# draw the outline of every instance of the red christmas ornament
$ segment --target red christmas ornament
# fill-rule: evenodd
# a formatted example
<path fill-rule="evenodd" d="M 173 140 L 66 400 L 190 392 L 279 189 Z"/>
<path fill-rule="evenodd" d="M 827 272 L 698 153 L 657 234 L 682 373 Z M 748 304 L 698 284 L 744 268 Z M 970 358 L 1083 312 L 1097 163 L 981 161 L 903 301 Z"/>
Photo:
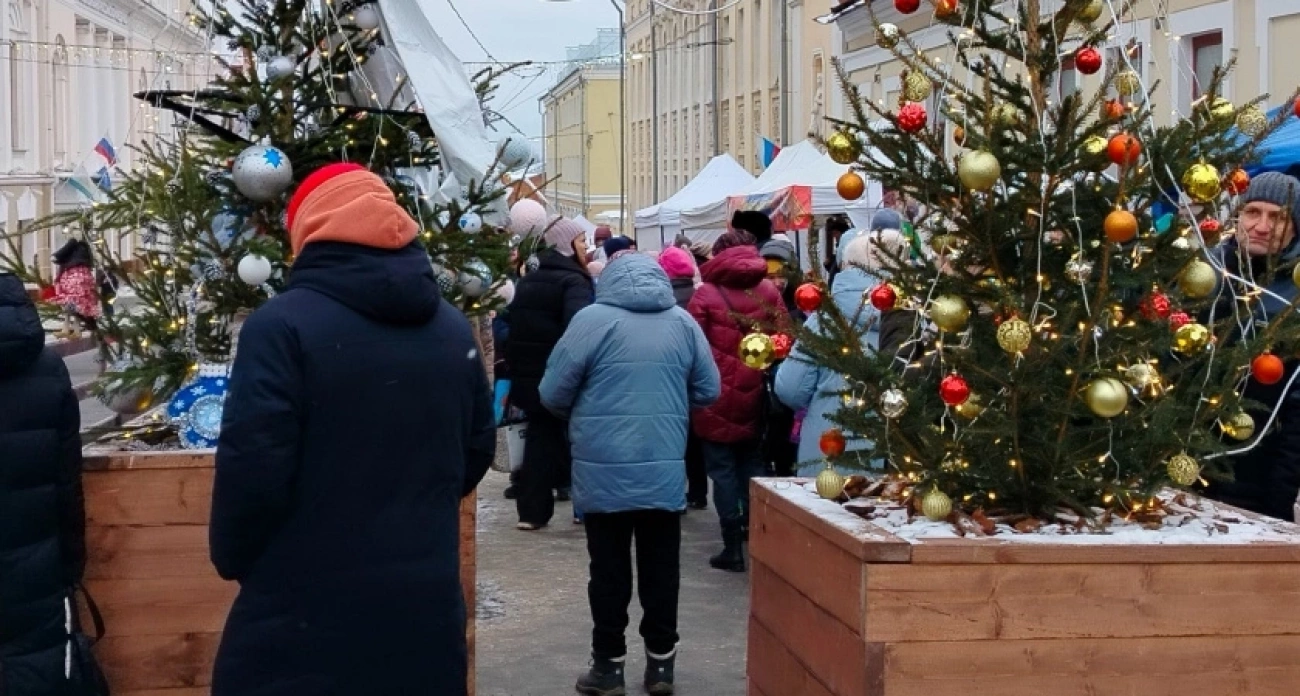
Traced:
<path fill-rule="evenodd" d="M 1169 317 L 1171 312 L 1171 304 L 1167 296 L 1159 292 L 1153 292 L 1153 294 L 1144 299 L 1140 304 L 1140 311 L 1147 320 L 1152 321 Z"/>
<path fill-rule="evenodd" d="M 1102 65 L 1102 57 L 1101 53 L 1091 46 L 1087 46 L 1079 48 L 1075 55 L 1074 61 L 1076 69 L 1080 72 L 1087 75 L 1091 75 L 1099 71 Z"/>
<path fill-rule="evenodd" d="M 1273 385 L 1282 379 L 1284 372 L 1283 362 L 1276 356 L 1270 353 L 1265 353 L 1256 357 L 1251 364 L 1252 375 L 1257 382 L 1266 385 Z"/>
<path fill-rule="evenodd" d="M 897 121 L 900 129 L 907 133 L 915 133 L 921 130 L 926 125 L 928 116 L 924 106 L 920 103 L 916 102 L 909 102 L 900 108 L 897 115 Z"/>
<path fill-rule="evenodd" d="M 1116 121 L 1123 118 L 1127 111 L 1126 107 L 1122 101 L 1118 99 L 1107 100 L 1103 107 L 1103 115 L 1106 120 L 1111 121 Z"/>
<path fill-rule="evenodd" d="M 1209 218 L 1202 221 L 1199 225 L 1199 229 L 1202 234 L 1207 236 L 1219 234 L 1222 228 L 1221 222 L 1214 218 Z"/>
<path fill-rule="evenodd" d="M 1122 167 L 1136 163 L 1141 153 L 1141 145 L 1137 138 L 1125 133 L 1120 133 L 1110 139 L 1107 150 L 1109 158 L 1113 163 Z"/>
<path fill-rule="evenodd" d="M 887 311 L 894 308 L 897 301 L 897 294 L 894 288 L 887 283 L 881 283 L 873 288 L 868 295 L 872 306 L 881 311 Z"/>
<path fill-rule="evenodd" d="M 844 454 L 846 447 L 846 441 L 842 432 L 837 428 L 833 428 L 823 432 L 819 438 L 819 446 L 822 453 L 829 458 L 834 458 Z"/>
<path fill-rule="evenodd" d="M 1248 188 L 1250 181 L 1250 177 L 1245 170 L 1238 168 L 1229 173 L 1223 182 L 1223 186 L 1231 195 L 1239 195 L 1244 192 Z"/>
<path fill-rule="evenodd" d="M 970 389 L 965 379 L 956 373 L 953 373 L 943 378 L 939 387 L 940 396 L 944 403 L 950 406 L 957 406 L 966 402 L 970 395 Z"/>
<path fill-rule="evenodd" d="M 793 347 L 794 339 L 788 334 L 779 332 L 771 335 L 774 347 L 773 353 L 775 358 L 779 360 L 785 360 L 789 355 Z"/>
<path fill-rule="evenodd" d="M 894 7 L 901 13 L 906 14 L 910 14 L 919 9 L 920 4 L 920 0 L 894 0 Z"/>
<path fill-rule="evenodd" d="M 1183 326 L 1191 322 L 1191 318 L 1186 312 L 1178 311 L 1169 315 L 1168 320 L 1170 326 L 1172 330 L 1176 331 Z"/>
<path fill-rule="evenodd" d="M 1293 110 L 1296 116 L 1300 118 L 1300 99 L 1298 99 L 1293 102 Z"/>
<path fill-rule="evenodd" d="M 824 294 L 822 288 L 813 283 L 804 283 L 797 288 L 795 294 L 795 304 L 802 312 L 809 313 L 816 311 L 820 306 L 823 300 Z"/>

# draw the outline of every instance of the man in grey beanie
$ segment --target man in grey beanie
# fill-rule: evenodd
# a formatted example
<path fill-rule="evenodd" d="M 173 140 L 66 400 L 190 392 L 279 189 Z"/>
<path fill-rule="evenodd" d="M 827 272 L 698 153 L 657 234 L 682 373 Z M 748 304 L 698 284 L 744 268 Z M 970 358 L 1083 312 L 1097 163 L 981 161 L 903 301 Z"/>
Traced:
<path fill-rule="evenodd" d="M 1281 253 L 1290 247 L 1300 226 L 1300 180 L 1278 172 L 1266 172 L 1252 179 L 1243 198 L 1243 206 L 1239 213 L 1237 232 L 1238 243 L 1253 256 Z"/>

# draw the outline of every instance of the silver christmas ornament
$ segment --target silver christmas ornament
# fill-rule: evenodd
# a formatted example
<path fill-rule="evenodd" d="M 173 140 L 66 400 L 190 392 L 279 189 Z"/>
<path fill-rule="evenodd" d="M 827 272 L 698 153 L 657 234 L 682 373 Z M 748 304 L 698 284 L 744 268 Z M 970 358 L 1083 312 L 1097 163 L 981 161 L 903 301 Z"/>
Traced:
<path fill-rule="evenodd" d="M 508 170 L 515 170 L 526 166 L 536 161 L 531 143 L 521 135 L 508 135 L 499 142 L 497 147 L 498 157 L 501 166 Z"/>
<path fill-rule="evenodd" d="M 245 113 L 246 120 L 251 123 L 255 123 L 261 119 L 262 115 L 261 107 L 257 104 L 253 104 L 248 107 Z"/>
<path fill-rule="evenodd" d="M 420 134 L 414 131 L 408 131 L 407 134 L 408 143 L 411 150 L 416 151 L 422 150 L 424 146 L 424 141 Z"/>
<path fill-rule="evenodd" d="M 275 82 L 294 74 L 296 71 L 296 61 L 291 56 L 277 56 L 266 63 L 266 79 L 270 82 Z"/>
<path fill-rule="evenodd" d="M 239 262 L 237 268 L 237 274 L 242 281 L 253 286 L 258 286 L 269 280 L 273 272 L 273 266 L 267 258 L 256 254 L 250 254 L 243 257 Z"/>
<path fill-rule="evenodd" d="M 459 217 L 458 226 L 462 232 L 472 234 L 480 232 L 483 226 L 482 218 L 479 214 L 472 212 L 468 212 Z"/>
<path fill-rule="evenodd" d="M 444 295 L 449 295 L 456 289 L 457 278 L 456 274 L 437 263 L 433 264 L 435 276 L 440 292 Z"/>
<path fill-rule="evenodd" d="M 204 179 L 207 184 L 211 186 L 216 186 L 222 183 L 225 178 L 225 172 L 218 170 L 211 170 L 204 175 Z"/>
<path fill-rule="evenodd" d="M 170 179 L 165 186 L 165 190 L 169 197 L 174 197 L 180 193 L 181 187 L 179 180 L 175 179 Z"/>
<path fill-rule="evenodd" d="M 462 292 L 468 297 L 477 298 L 485 294 L 492 284 L 491 272 L 487 265 L 480 260 L 475 259 L 467 262 L 459 275 L 458 284 Z"/>
<path fill-rule="evenodd" d="M 288 157 L 280 150 L 272 146 L 256 145 L 246 149 L 236 158 L 233 169 L 233 177 L 236 188 L 246 197 L 257 202 L 264 202 L 272 200 L 284 193 L 293 182 L 293 169 Z"/>
<path fill-rule="evenodd" d="M 895 24 L 889 23 L 881 23 L 876 33 L 877 44 L 886 48 L 894 48 L 899 43 L 901 36 L 901 31 Z"/>
<path fill-rule="evenodd" d="M 538 270 L 540 267 L 540 259 L 534 254 L 527 259 L 525 263 L 525 268 L 526 272 L 532 272 Z"/>
<path fill-rule="evenodd" d="M 450 225 L 451 221 L 450 211 L 444 210 L 437 215 L 436 222 L 439 229 L 445 229 Z"/>
<path fill-rule="evenodd" d="M 1071 281 L 1077 284 L 1083 284 L 1088 282 L 1091 276 L 1093 269 L 1093 263 L 1077 259 L 1073 259 L 1066 263 L 1065 272 L 1066 277 Z"/>
<path fill-rule="evenodd" d="M 255 55 L 260 62 L 268 62 L 278 55 L 278 51 L 276 47 L 269 45 L 262 45 L 257 50 Z"/>
<path fill-rule="evenodd" d="M 138 415 L 153 406 L 154 392 L 145 385 L 126 387 L 113 375 L 122 373 L 135 366 L 135 362 L 127 357 L 114 362 L 104 376 L 103 386 L 106 392 L 99 394 L 99 400 L 108 408 L 119 415 L 128 416 Z"/>
<path fill-rule="evenodd" d="M 908 403 L 906 397 L 901 390 L 895 389 L 889 389 L 882 394 L 880 398 L 880 411 L 886 418 L 895 419 L 901 416 L 906 410 Z"/>
<path fill-rule="evenodd" d="M 364 31 L 370 31 L 379 27 L 381 19 L 379 12 L 372 3 L 359 7 L 353 14 L 353 20 L 357 27 Z"/>

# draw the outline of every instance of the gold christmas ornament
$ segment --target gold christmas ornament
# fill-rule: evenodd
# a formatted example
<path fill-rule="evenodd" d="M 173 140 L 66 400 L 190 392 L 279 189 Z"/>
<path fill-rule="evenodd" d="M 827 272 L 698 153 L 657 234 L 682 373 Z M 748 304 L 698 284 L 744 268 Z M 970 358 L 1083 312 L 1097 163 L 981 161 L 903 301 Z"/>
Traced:
<path fill-rule="evenodd" d="M 979 395 L 972 393 L 966 401 L 952 408 L 961 416 L 969 420 L 973 420 L 983 412 L 984 408 L 981 402 Z"/>
<path fill-rule="evenodd" d="M 1199 299 L 1209 296 L 1214 290 L 1217 284 L 1217 275 L 1213 267 L 1205 261 L 1195 259 L 1188 263 L 1178 275 L 1178 288 L 1186 297 Z"/>
<path fill-rule="evenodd" d="M 1300 287 L 1300 264 L 1297 264 L 1293 269 L 1292 277 L 1293 279 L 1293 283 Z"/>
<path fill-rule="evenodd" d="M 939 489 L 935 488 L 926 493 L 921 500 L 921 512 L 929 519 L 937 522 L 945 520 L 952 513 L 953 503 L 951 498 Z"/>
<path fill-rule="evenodd" d="M 1200 203 L 1208 203 L 1217 198 L 1221 190 L 1221 175 L 1215 167 L 1204 162 L 1193 164 L 1184 174 L 1181 181 L 1185 192 L 1194 200 Z"/>
<path fill-rule="evenodd" d="M 852 134 L 842 130 L 834 132 L 826 142 L 828 155 L 838 164 L 847 165 L 857 161 L 861 153 L 861 147 L 857 138 Z"/>
<path fill-rule="evenodd" d="M 941 234 L 930 237 L 929 244 L 931 249 L 937 253 L 945 253 L 957 248 L 958 244 L 958 239 L 955 235 L 949 234 Z M 1300 285 L 1300 280 L 1297 280 L 1297 284 Z M 1300 277 L 1299 273 L 1296 277 Z"/>
<path fill-rule="evenodd" d="M 1025 321 L 1019 318 L 1014 318 L 1003 322 L 997 329 L 997 340 L 1000 347 L 1006 352 L 1016 354 L 1024 352 L 1030 345 L 1032 334 L 1030 325 Z"/>
<path fill-rule="evenodd" d="M 1001 172 L 1000 162 L 991 152 L 979 150 L 962 153 L 958 165 L 958 176 L 964 186 L 977 191 L 986 191 L 994 187 L 999 180 Z"/>
<path fill-rule="evenodd" d="M 1211 102 L 1208 107 L 1212 120 L 1221 123 L 1230 123 L 1233 119 L 1236 113 L 1235 106 L 1228 100 L 1219 96 Z"/>
<path fill-rule="evenodd" d="M 1167 463 L 1167 472 L 1170 479 L 1175 485 L 1187 487 L 1199 480 L 1201 467 L 1195 459 L 1185 453 L 1180 453 L 1170 458 Z"/>
<path fill-rule="evenodd" d="M 1157 369 L 1152 365 L 1148 363 L 1138 363 L 1128 367 L 1124 370 L 1126 382 L 1138 390 L 1145 391 L 1160 384 L 1160 375 Z"/>
<path fill-rule="evenodd" d="M 1082 147 L 1085 155 L 1092 164 L 1093 171 L 1103 171 L 1111 164 L 1107 157 L 1109 141 L 1104 137 L 1099 135 L 1088 136 Z"/>
<path fill-rule="evenodd" d="M 739 354 L 744 364 L 752 369 L 765 370 L 773 363 L 775 355 L 775 344 L 769 335 L 759 332 L 754 332 L 743 337 L 739 347 Z"/>
<path fill-rule="evenodd" d="M 902 35 L 899 27 L 891 23 L 883 23 L 879 25 L 876 34 L 877 45 L 890 49 L 896 47 L 900 41 Z"/>
<path fill-rule="evenodd" d="M 903 82 L 902 89 L 903 99 L 907 101 L 917 102 L 921 102 L 925 100 L 931 95 L 933 88 L 932 81 L 922 73 L 917 71 L 909 71 Z"/>
<path fill-rule="evenodd" d="M 1123 413 L 1128 404 L 1129 394 L 1124 384 L 1118 380 L 1110 377 L 1105 377 L 1094 380 L 1085 388 L 1084 399 L 1086 404 L 1093 413 L 1104 418 L 1112 418 Z"/>
<path fill-rule="evenodd" d="M 941 330 L 949 332 L 959 332 L 965 328 L 970 313 L 967 304 L 962 298 L 951 295 L 944 295 L 933 299 L 929 309 L 930 317 Z"/>
<path fill-rule="evenodd" d="M 1175 332 L 1174 343 L 1175 350 L 1185 355 L 1190 355 L 1202 351 L 1209 344 L 1210 333 L 1207 327 L 1202 324 L 1193 322 L 1183 325 Z"/>
<path fill-rule="evenodd" d="M 1137 73 L 1131 70 L 1126 70 L 1116 75 L 1114 82 L 1116 89 L 1120 95 L 1126 97 L 1136 95 L 1141 89 L 1141 80 Z"/>
<path fill-rule="evenodd" d="M 1102 0 L 1090 0 L 1075 16 L 1076 21 L 1083 24 L 1090 24 L 1100 18 L 1103 11 L 1103 4 Z"/>
<path fill-rule="evenodd" d="M 1243 411 L 1238 413 L 1225 421 L 1220 422 L 1221 428 L 1226 435 L 1238 441 L 1244 441 L 1249 439 L 1255 434 L 1255 422 L 1252 416 Z"/>
<path fill-rule="evenodd" d="M 1003 102 L 995 105 L 992 110 L 993 123 L 1006 127 L 1014 127 L 1020 122 L 1020 113 L 1016 107 L 1012 104 Z"/>
<path fill-rule="evenodd" d="M 827 500 L 833 500 L 839 497 L 843 492 L 845 481 L 845 477 L 835 470 L 829 462 L 826 467 L 817 475 L 815 485 L 819 496 Z"/>
<path fill-rule="evenodd" d="M 1238 129 L 1244 134 L 1251 137 L 1257 136 L 1264 132 L 1268 125 L 1268 119 L 1263 110 L 1257 105 L 1249 105 L 1244 107 L 1237 113 L 1236 122 Z"/>

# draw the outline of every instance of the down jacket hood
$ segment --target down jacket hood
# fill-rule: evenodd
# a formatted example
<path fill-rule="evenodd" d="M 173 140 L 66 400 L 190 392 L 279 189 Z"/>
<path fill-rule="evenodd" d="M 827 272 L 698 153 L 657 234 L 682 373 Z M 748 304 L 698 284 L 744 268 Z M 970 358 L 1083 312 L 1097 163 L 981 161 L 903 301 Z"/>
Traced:
<path fill-rule="evenodd" d="M 0 273 L 0 377 L 21 373 L 27 369 L 40 355 L 44 346 L 45 335 L 39 316 L 20 279 L 12 274 Z"/>
<path fill-rule="evenodd" d="M 595 303 L 613 306 L 634 312 L 661 312 L 676 305 L 671 284 L 666 274 L 656 261 L 647 256 L 634 254 L 621 257 L 613 262 L 602 272 L 600 282 L 597 286 Z"/>
<path fill-rule="evenodd" d="M 386 324 L 395 325 L 423 325 L 435 316 L 442 299 L 428 256 L 417 242 L 395 251 L 342 242 L 322 241 L 306 245 L 294 263 L 289 284 L 290 289 L 309 289 L 328 296 L 361 314 Z"/>
<path fill-rule="evenodd" d="M 767 269 L 765 260 L 760 256 L 757 248 L 746 245 L 725 249 L 701 267 L 702 278 L 705 282 L 729 288 L 742 289 L 750 289 L 757 285 L 766 277 Z"/>

